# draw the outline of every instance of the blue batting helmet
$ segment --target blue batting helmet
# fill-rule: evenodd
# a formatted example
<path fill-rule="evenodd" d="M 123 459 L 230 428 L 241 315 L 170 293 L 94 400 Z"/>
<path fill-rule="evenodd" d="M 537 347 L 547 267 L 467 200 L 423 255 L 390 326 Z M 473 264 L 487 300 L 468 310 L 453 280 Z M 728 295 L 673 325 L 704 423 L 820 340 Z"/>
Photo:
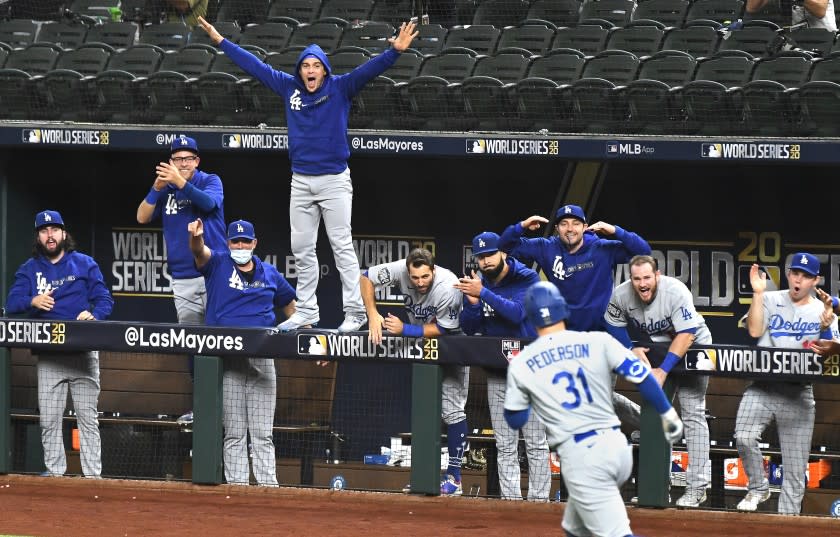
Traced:
<path fill-rule="evenodd" d="M 563 321 L 569 317 L 569 310 L 566 301 L 553 283 L 542 281 L 533 285 L 527 290 L 524 301 L 525 310 L 528 321 L 536 327 L 545 327 Z"/>

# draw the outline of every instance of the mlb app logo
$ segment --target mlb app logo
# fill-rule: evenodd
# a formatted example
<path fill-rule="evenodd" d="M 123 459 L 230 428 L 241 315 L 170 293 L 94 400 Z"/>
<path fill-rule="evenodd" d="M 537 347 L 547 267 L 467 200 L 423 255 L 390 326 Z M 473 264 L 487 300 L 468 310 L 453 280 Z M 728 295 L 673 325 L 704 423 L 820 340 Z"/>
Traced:
<path fill-rule="evenodd" d="M 721 158 L 722 154 L 722 144 L 718 143 L 702 143 L 702 157 L 707 158 Z"/>
<path fill-rule="evenodd" d="M 481 154 L 486 153 L 486 141 L 479 139 L 467 139 L 466 142 L 466 152 L 469 153 Z"/>
<path fill-rule="evenodd" d="M 223 147 L 228 148 L 242 148 L 242 134 L 223 134 L 223 138 L 222 143 Z"/>
<path fill-rule="evenodd" d="M 609 155 L 614 155 L 619 154 L 619 144 L 614 142 L 608 142 L 606 146 L 606 153 Z"/>
<path fill-rule="evenodd" d="M 327 336 L 323 334 L 298 334 L 298 355 L 315 356 L 326 356 L 328 353 L 328 343 Z"/>
<path fill-rule="evenodd" d="M 41 138 L 42 138 L 40 129 L 24 129 L 22 132 L 22 141 L 25 143 L 41 143 Z"/>

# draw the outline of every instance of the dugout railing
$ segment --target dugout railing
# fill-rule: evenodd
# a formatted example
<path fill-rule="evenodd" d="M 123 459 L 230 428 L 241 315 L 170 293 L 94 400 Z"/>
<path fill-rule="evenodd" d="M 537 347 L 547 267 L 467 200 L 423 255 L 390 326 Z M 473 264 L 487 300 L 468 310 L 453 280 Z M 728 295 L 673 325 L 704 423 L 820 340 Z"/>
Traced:
<path fill-rule="evenodd" d="M 457 364 L 505 368 L 510 349 L 523 347 L 526 341 L 485 337 L 451 336 L 433 339 L 420 339 L 386 336 L 381 345 L 370 344 L 365 333 L 341 334 L 326 329 L 285 334 L 265 329 L 226 328 L 152 323 L 115 322 L 45 321 L 0 318 L 0 473 L 10 473 L 11 409 L 10 399 L 11 365 L 8 348 L 85 350 L 94 348 L 102 351 L 181 354 L 196 354 L 195 364 L 194 403 L 195 420 L 192 427 L 192 479 L 193 483 L 213 485 L 222 483 L 222 356 L 252 357 L 256 356 L 309 361 L 330 360 L 357 362 L 412 363 L 411 428 L 411 489 L 413 493 L 435 495 L 439 493 L 441 376 L 439 365 Z M 789 350 L 727 345 L 692 347 L 677 369 L 689 374 L 769 380 L 840 383 L 840 355 L 822 357 L 806 349 Z M 641 434 L 638 462 L 638 503 L 643 506 L 664 507 L 669 504 L 669 474 L 663 470 L 671 463 L 671 446 L 664 439 L 658 414 L 646 405 L 642 405 Z M 313 355 L 300 345 L 300 339 L 314 336 L 324 341 L 323 354 Z M 653 347 L 649 356 L 654 365 L 659 363 L 667 349 Z M 828 452 L 820 454 L 833 459 L 837 453 Z"/>

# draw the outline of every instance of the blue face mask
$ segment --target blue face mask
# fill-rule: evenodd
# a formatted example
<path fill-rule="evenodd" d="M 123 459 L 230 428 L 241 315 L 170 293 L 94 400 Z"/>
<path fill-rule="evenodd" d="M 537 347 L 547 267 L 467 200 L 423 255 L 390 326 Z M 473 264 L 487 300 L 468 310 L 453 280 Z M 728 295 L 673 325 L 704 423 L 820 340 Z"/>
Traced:
<path fill-rule="evenodd" d="M 253 253 L 253 249 L 230 249 L 230 256 L 234 262 L 238 265 L 242 265 L 246 264 L 251 260 Z"/>

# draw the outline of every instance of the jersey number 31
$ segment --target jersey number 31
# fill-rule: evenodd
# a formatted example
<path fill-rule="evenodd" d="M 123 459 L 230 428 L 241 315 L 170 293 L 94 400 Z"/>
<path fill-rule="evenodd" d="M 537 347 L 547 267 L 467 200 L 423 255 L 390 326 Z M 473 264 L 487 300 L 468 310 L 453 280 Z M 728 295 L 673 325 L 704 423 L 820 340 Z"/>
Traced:
<path fill-rule="evenodd" d="M 558 372 L 552 380 L 552 384 L 558 384 L 562 382 L 565 384 L 565 389 L 573 399 L 572 401 L 564 401 L 561 405 L 564 409 L 573 410 L 580 406 L 582 399 L 578 383 L 582 386 L 588 403 L 592 403 L 593 399 L 583 369 L 579 368 L 575 375 L 565 371 Z"/>

